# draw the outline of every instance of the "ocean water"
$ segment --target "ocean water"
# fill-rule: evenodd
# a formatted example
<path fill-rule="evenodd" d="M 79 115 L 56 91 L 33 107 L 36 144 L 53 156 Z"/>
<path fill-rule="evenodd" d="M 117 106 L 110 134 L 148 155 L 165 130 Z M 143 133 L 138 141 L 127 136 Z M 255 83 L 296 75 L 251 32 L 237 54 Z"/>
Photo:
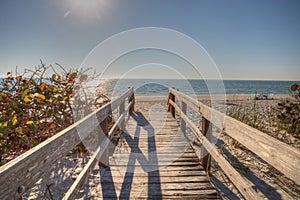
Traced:
<path fill-rule="evenodd" d="M 183 80 L 165 79 L 167 80 L 159 79 L 112 79 L 110 80 L 105 80 L 100 83 L 99 86 L 104 93 L 114 96 L 123 92 L 130 86 L 134 87 L 136 95 L 167 95 L 169 87 L 173 87 L 186 94 L 252 94 L 256 93 L 259 94 L 290 94 L 290 86 L 295 83 L 300 84 L 300 81 L 277 81 L 255 80 L 226 80 L 222 81 L 216 80 Z"/>
<path fill-rule="evenodd" d="M 173 87 L 186 94 L 225 94 L 255 94 L 253 93 L 262 94 L 290 94 L 290 86 L 295 83 L 300 84 L 300 81 L 277 81 L 255 80 L 225 80 L 221 81 L 217 80 L 189 80 L 167 79 L 111 79 L 107 80 L 94 80 L 87 84 L 93 91 L 97 85 L 101 92 L 109 96 L 115 96 L 124 92 L 130 87 L 134 87 L 136 95 L 153 95 L 151 96 L 167 95 L 168 91 L 168 88 Z M 3 80 L 0 77 L 0 84 Z M 0 86 L 1 89 L 1 83 Z"/>

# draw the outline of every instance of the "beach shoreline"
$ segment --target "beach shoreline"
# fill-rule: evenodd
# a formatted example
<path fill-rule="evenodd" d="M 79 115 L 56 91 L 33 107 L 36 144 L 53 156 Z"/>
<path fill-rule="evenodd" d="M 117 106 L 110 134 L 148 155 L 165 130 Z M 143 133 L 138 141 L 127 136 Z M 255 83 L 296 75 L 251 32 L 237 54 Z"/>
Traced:
<path fill-rule="evenodd" d="M 251 98 L 251 94 L 224 94 L 226 95 L 220 94 L 211 95 L 207 94 L 202 94 L 200 95 L 196 95 L 198 100 L 224 100 L 224 99 L 228 101 L 240 100 L 238 101 L 245 100 L 255 100 Z M 141 102 L 146 101 L 144 102 L 153 101 L 167 101 L 167 95 L 136 95 L 135 98 L 138 102 Z M 265 99 L 267 100 L 261 99 L 257 101 L 264 101 L 269 100 L 267 101 L 278 100 L 283 100 L 287 99 L 292 98 L 290 94 L 273 94 L 272 99 Z M 195 98 L 195 95 L 190 95 L 190 97 Z"/>

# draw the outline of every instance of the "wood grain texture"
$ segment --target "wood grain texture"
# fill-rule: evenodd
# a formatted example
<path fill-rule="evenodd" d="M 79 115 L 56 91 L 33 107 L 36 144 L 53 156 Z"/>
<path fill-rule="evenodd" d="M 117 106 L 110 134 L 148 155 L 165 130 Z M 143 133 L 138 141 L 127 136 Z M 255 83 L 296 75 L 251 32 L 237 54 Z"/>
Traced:
<path fill-rule="evenodd" d="M 178 123 L 172 117 L 172 113 L 166 113 L 167 117 L 159 131 L 155 133 L 155 129 L 142 113 L 133 113 L 128 122 L 124 131 L 123 136 L 129 148 L 116 148 L 114 153 L 110 160 L 110 167 L 106 169 L 108 171 L 103 173 L 101 186 L 97 186 L 97 190 L 100 193 L 90 198 L 109 199 L 172 199 L 176 198 L 195 199 L 200 199 L 204 198 L 211 199 L 220 199 L 218 193 L 212 185 L 204 169 L 200 164 L 196 154 L 185 137 Z M 159 132 L 164 134 L 157 134 Z"/>
<path fill-rule="evenodd" d="M 95 126 L 104 120 L 110 112 L 123 102 L 130 96 L 133 94 L 133 88 L 131 88 L 118 98 L 100 108 L 62 131 L 31 149 L 15 159 L 0 167 L 0 199 L 16 199 L 20 198 L 22 194 L 32 187 L 52 165 L 65 156 L 73 147 L 82 141 L 92 131 L 90 127 Z M 23 191 L 19 193 L 18 190 L 19 187 L 24 187 Z M 78 130 L 84 134 L 79 135 Z"/>
<path fill-rule="evenodd" d="M 202 152 L 201 150 L 202 163 L 202 167 L 203 166 L 207 173 L 210 173 L 211 161 L 210 156 L 208 151 L 204 148 Z M 203 117 L 202 118 L 202 132 L 203 136 L 204 136 L 209 140 L 210 135 L 212 134 L 212 127 L 210 123 L 210 121 Z M 184 111 L 183 114 L 185 114 Z"/>
<path fill-rule="evenodd" d="M 205 148 L 219 165 L 220 167 L 232 182 L 246 199 L 263 199 L 263 197 L 259 193 L 254 190 L 255 186 L 254 184 L 250 182 L 245 178 L 236 170 L 234 168 L 218 151 L 215 147 L 203 134 L 194 124 L 181 110 L 174 102 L 170 101 L 170 105 L 174 106 L 175 110 L 179 113 L 180 117 L 184 119 L 188 125 L 197 136 Z"/>
<path fill-rule="evenodd" d="M 272 137 L 264 133 L 241 122 L 215 110 L 192 98 L 180 92 L 173 89 L 169 89 L 170 93 L 180 97 L 189 106 L 195 110 L 199 110 L 203 116 L 220 129 L 223 130 L 230 136 L 246 147 L 251 151 L 267 162 L 285 175 L 289 178 L 294 181 L 298 184 L 300 184 L 300 152 L 299 150 Z"/>

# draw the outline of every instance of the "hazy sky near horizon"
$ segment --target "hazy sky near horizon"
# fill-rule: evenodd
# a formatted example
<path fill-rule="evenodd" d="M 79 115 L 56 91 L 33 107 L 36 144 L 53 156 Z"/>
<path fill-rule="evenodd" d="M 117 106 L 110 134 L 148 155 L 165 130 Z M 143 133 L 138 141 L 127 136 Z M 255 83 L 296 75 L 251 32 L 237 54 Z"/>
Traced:
<path fill-rule="evenodd" d="M 91 50 L 100 43 L 111 36 L 120 32 L 135 28 L 146 27 L 161 27 L 176 30 L 192 38 L 204 47 L 217 65 L 222 77 L 226 79 L 256 79 L 279 80 L 300 80 L 300 0 L 255 0 L 249 1 L 231 0 L 225 1 L 219 0 L 87 0 L 10 0 L 0 2 L 0 77 L 5 75 L 7 71 L 11 71 L 17 66 L 21 69 L 25 67 L 30 69 L 40 63 L 40 59 L 47 64 L 53 64 L 58 63 L 66 67 L 79 67 Z M 156 55 L 157 52 L 144 51 L 124 59 L 125 64 L 119 63 L 116 69 L 133 65 L 137 63 L 150 67 L 147 63 L 156 62 L 161 60 L 151 60 L 151 55 Z M 161 54 L 163 60 L 172 60 L 167 63 L 172 67 L 182 62 L 167 54 Z M 186 77 L 196 78 L 192 70 L 186 70 Z M 112 70 L 110 76 L 115 77 L 120 76 L 117 70 Z M 167 77 L 167 73 L 159 77 Z M 95 66 L 99 72 L 102 70 Z"/>

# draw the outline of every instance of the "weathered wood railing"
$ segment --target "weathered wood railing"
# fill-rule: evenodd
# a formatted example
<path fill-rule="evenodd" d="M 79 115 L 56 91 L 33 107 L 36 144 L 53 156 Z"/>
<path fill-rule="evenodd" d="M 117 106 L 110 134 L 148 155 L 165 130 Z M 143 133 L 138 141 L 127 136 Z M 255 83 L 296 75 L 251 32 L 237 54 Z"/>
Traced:
<path fill-rule="evenodd" d="M 90 170 L 94 167 L 100 157 L 100 161 L 107 160 L 108 156 L 107 148 L 110 142 L 111 137 L 118 127 L 124 126 L 124 120 L 126 116 L 134 110 L 134 92 L 133 88 L 129 88 L 124 94 L 92 113 L 60 132 L 8 163 L 0 167 L 0 199 L 18 199 L 28 190 L 35 185 L 35 184 L 52 165 L 62 158 L 75 146 L 81 142 L 84 138 L 77 133 L 78 128 L 87 127 L 90 123 L 94 123 L 94 118 L 96 117 L 99 124 L 102 122 L 102 130 L 107 130 L 107 127 L 103 127 L 107 123 L 103 123 L 111 112 L 118 108 L 119 112 L 119 116 L 118 118 L 103 140 L 81 172 L 73 184 L 65 195 L 64 199 L 74 199 L 76 194 L 83 185 Z M 128 98 L 128 104 L 125 110 L 125 102 Z M 87 133 L 91 132 L 87 130 Z M 85 137 L 88 136 L 86 133 Z"/>
<path fill-rule="evenodd" d="M 287 177 L 296 182 L 296 184 L 300 184 L 300 151 L 260 131 L 226 115 L 172 88 L 169 89 L 168 103 L 169 105 L 168 110 L 175 118 L 175 110 L 181 118 L 181 127 L 183 131 L 186 131 L 186 126 L 188 126 L 199 139 L 206 151 L 210 153 L 202 158 L 202 164 L 209 172 L 210 162 L 210 157 L 212 157 L 236 187 L 246 199 L 261 199 L 261 197 L 257 191 L 255 191 L 255 185 L 239 173 L 222 155 L 206 135 L 210 135 L 212 130 L 210 122 L 211 123 L 231 137 L 246 147 L 251 151 L 281 172 Z M 200 111 L 202 118 L 202 131 L 187 117 L 187 106 L 196 111 Z M 176 104 L 175 99 L 178 100 Z"/>

